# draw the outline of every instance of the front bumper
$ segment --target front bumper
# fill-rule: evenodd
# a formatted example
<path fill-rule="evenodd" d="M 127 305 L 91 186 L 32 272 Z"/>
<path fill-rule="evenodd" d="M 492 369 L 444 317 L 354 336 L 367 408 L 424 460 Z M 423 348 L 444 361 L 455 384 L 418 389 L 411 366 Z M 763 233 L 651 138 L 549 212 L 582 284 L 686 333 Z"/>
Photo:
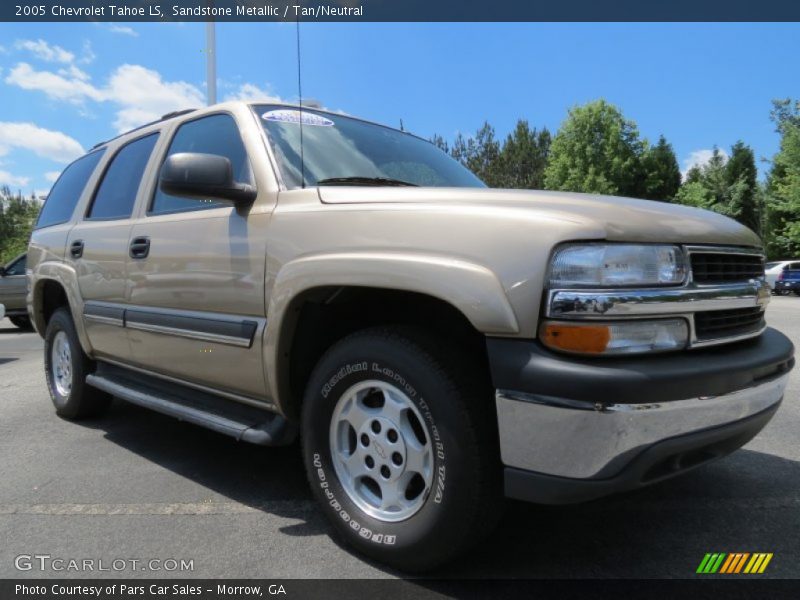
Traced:
<path fill-rule="evenodd" d="M 495 384 L 501 455 L 505 468 L 506 496 L 543 503 L 565 503 L 582 501 L 652 483 L 729 453 L 745 444 L 767 424 L 781 401 L 794 360 L 792 343 L 777 331 L 769 329 L 758 339 L 713 349 L 657 356 L 619 359 L 573 359 L 551 353 L 536 342 L 493 339 L 487 345 Z"/>
<path fill-rule="evenodd" d="M 788 291 L 793 291 L 795 292 L 800 291 L 800 281 L 790 280 L 792 281 L 776 281 L 773 289 L 777 292 Z"/>

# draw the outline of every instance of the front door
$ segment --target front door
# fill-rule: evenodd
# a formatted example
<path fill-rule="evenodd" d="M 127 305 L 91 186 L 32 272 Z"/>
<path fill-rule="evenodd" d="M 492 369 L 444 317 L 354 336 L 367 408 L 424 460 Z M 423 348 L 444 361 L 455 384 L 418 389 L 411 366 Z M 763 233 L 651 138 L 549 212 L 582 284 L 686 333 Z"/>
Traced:
<path fill-rule="evenodd" d="M 156 189 L 145 216 L 137 221 L 131 232 L 128 271 L 130 308 L 126 312 L 126 323 L 135 365 L 156 373 L 239 396 L 258 399 L 266 394 L 260 339 L 266 322 L 264 290 L 267 234 L 270 212 L 256 202 L 251 208 L 237 209 L 225 203 L 175 197 Z M 220 155 L 230 159 L 236 181 L 254 184 L 250 162 L 236 122 L 230 114 L 220 113 L 185 122 L 177 129 L 166 154 L 190 152 Z"/>

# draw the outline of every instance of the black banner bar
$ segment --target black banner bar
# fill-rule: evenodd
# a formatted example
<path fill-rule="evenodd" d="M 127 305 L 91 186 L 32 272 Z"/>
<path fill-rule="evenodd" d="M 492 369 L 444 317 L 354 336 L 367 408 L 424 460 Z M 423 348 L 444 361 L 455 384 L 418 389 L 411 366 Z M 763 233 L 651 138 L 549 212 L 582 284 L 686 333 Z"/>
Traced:
<path fill-rule="evenodd" d="M 363 580 L 341 579 L 314 580 L 280 579 L 211 580 L 54 579 L 0 580 L 0 599 L 7 600 L 33 599 L 38 600 L 129 600 L 133 598 L 148 600 L 243 600 L 252 598 L 322 600 L 368 598 L 372 599 L 415 600 L 451 598 L 525 598 L 569 600 L 573 599 L 612 598 L 636 599 L 679 598 L 724 598 L 728 600 L 751 598 L 778 600 L 784 598 L 796 599 L 800 590 L 800 580 L 771 580 L 742 575 L 733 577 L 699 576 L 695 579 L 677 580 L 484 580 L 400 579 Z"/>
<path fill-rule="evenodd" d="M 800 0 L 465 0 L 31 0 L 4 0 L 0 5 L 0 22 L 83 22 L 102 21 L 125 22 L 194 21 L 247 22 L 283 21 L 356 22 L 647 22 L 669 21 L 673 22 L 800 21 Z"/>

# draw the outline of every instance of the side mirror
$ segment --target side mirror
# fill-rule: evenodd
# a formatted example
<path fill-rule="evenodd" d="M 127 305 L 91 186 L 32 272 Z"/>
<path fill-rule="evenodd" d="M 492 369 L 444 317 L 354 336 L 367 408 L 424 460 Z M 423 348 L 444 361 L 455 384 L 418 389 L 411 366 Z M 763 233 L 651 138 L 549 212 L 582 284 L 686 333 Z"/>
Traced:
<path fill-rule="evenodd" d="M 230 160 L 224 156 L 198 153 L 177 153 L 168 157 L 162 166 L 159 181 L 160 189 L 167 194 L 199 200 L 215 199 L 228 201 L 238 206 L 252 203 L 256 196 L 255 186 L 234 181 Z"/>

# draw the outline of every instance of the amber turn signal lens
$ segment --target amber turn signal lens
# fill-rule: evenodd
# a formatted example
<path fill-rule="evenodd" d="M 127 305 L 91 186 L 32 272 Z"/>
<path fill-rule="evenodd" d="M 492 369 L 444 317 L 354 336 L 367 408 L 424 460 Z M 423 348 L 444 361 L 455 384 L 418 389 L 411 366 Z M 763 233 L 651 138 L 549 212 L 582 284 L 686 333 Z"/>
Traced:
<path fill-rule="evenodd" d="M 540 333 L 541 340 L 550 348 L 570 352 L 588 353 L 592 354 L 603 353 L 606 349 L 611 338 L 610 327 L 606 325 L 588 324 L 544 323 Z"/>

